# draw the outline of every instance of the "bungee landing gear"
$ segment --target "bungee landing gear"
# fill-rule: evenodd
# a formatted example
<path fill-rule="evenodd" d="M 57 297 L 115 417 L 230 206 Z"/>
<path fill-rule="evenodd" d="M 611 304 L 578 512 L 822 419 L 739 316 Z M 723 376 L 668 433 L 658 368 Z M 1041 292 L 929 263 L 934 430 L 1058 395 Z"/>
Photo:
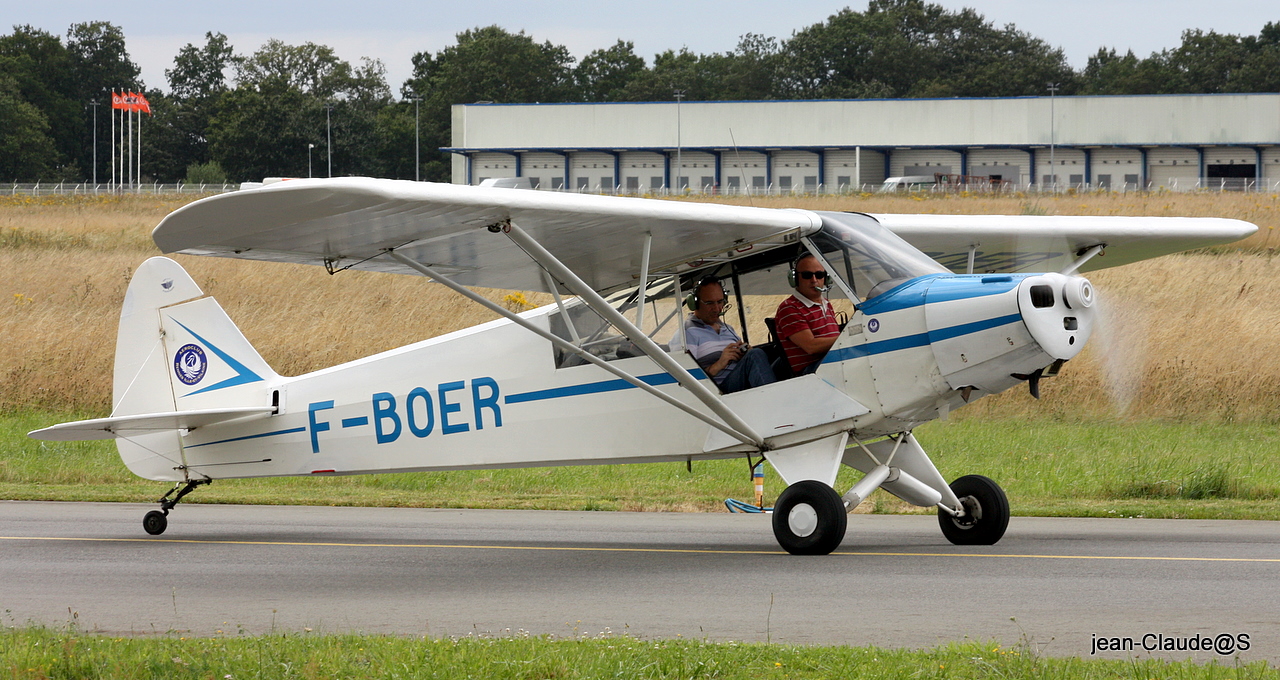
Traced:
<path fill-rule="evenodd" d="M 147 512 L 144 516 L 143 527 L 146 532 L 151 535 L 160 535 L 167 529 L 167 516 L 170 510 L 176 506 L 184 496 L 195 490 L 198 486 L 210 484 L 212 480 L 207 478 L 198 480 L 189 480 L 184 483 L 178 483 L 159 499 L 161 509 Z"/>

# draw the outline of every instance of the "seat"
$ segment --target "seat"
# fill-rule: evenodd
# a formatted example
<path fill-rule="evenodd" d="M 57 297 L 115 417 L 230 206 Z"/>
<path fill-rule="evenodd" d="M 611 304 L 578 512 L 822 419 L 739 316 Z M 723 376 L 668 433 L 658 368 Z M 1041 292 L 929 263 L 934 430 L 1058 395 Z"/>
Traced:
<path fill-rule="evenodd" d="M 776 330 L 776 323 L 774 317 L 768 317 L 764 319 L 769 334 L 769 342 L 758 347 L 764 350 L 768 358 L 776 380 L 784 380 L 795 377 L 787 359 Z"/>

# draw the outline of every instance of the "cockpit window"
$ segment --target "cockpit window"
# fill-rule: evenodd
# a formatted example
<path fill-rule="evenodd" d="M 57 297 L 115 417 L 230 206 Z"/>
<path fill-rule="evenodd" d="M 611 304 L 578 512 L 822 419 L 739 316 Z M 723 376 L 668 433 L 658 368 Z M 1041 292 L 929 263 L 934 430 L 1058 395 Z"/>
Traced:
<path fill-rule="evenodd" d="M 946 268 L 927 256 L 869 216 L 856 213 L 818 212 L 823 221 L 822 231 L 811 239 L 841 278 L 852 287 L 856 295 L 865 299 L 874 296 L 910 279 L 923 275 L 951 273 Z"/>

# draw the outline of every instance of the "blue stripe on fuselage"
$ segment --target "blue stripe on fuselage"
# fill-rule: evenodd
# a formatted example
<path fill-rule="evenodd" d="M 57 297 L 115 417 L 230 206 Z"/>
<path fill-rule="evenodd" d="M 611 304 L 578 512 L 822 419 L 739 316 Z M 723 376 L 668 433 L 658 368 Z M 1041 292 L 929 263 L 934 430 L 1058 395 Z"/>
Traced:
<path fill-rule="evenodd" d="M 823 358 L 823 364 L 834 363 L 855 359 L 867 356 L 929 345 L 933 341 L 949 339 L 1023 321 L 1019 313 L 980 321 L 957 325 L 935 331 L 904 336 L 831 351 Z"/>
<path fill-rule="evenodd" d="M 594 394 L 636 388 L 633 384 L 621 379 L 616 379 L 528 392 L 508 395 L 504 399 L 504 403 L 508 404 L 590 394 Z M 673 384 L 677 381 L 669 373 L 658 373 L 642 376 L 637 376 L 640 381 L 652 386 Z M 706 375 L 701 369 L 694 369 L 689 372 L 696 379 L 700 380 L 705 379 Z"/>
<path fill-rule="evenodd" d="M 190 445 L 185 445 L 184 448 L 189 449 L 218 444 L 234 442 L 279 435 L 297 433 L 306 431 L 305 427 L 293 428 L 263 433 L 238 437 L 216 441 Z"/>

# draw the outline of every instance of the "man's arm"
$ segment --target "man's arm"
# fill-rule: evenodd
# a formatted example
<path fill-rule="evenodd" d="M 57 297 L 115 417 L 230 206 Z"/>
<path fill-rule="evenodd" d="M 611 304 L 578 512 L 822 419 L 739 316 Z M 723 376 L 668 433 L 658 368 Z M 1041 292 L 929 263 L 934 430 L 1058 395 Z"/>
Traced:
<path fill-rule="evenodd" d="M 839 337 L 838 335 L 816 338 L 811 330 L 807 328 L 788 336 L 788 339 L 802 349 L 808 354 L 814 355 L 829 351 Z"/>
<path fill-rule="evenodd" d="M 742 354 L 741 343 L 733 343 L 726 347 L 721 353 L 719 359 L 708 366 L 704 367 L 704 371 L 711 377 L 718 375 L 728 364 L 741 358 Z"/>

